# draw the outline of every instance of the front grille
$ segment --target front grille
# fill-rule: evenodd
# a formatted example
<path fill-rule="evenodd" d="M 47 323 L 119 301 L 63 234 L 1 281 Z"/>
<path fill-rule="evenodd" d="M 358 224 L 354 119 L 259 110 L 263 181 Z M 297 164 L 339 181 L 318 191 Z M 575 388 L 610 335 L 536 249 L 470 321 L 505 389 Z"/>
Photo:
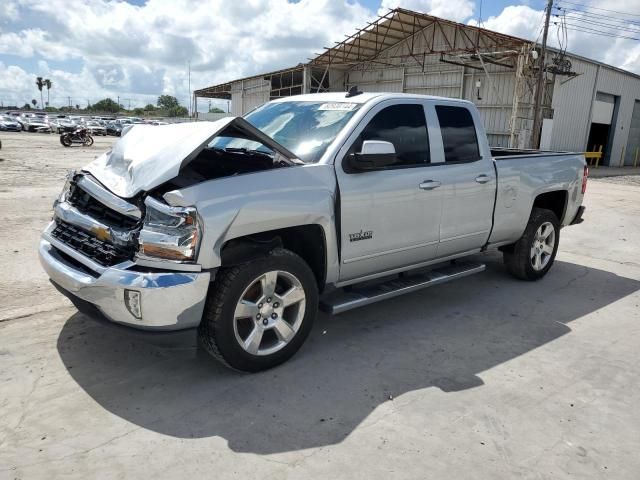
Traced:
<path fill-rule="evenodd" d="M 101 240 L 89 233 L 72 225 L 57 219 L 55 228 L 51 233 L 52 236 L 66 245 L 88 257 L 99 264 L 105 267 L 109 267 L 133 258 L 135 251 L 134 247 L 120 247 Z"/>
<path fill-rule="evenodd" d="M 100 202 L 74 183 L 71 186 L 68 197 L 68 202 L 81 212 L 105 224 L 122 229 L 130 230 L 137 226 L 138 221 L 111 209 Z"/>

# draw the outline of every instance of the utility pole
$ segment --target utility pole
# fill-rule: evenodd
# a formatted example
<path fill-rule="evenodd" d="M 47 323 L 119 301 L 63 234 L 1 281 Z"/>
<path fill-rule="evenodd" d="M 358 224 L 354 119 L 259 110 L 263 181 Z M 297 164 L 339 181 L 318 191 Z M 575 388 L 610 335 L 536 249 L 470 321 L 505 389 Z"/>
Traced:
<path fill-rule="evenodd" d="M 117 101 L 118 111 L 120 110 L 120 103 L 119 98 L 120 100 L 119 94 L 117 97 Z"/>
<path fill-rule="evenodd" d="M 539 56 L 538 75 L 534 100 L 533 120 L 532 143 L 531 148 L 539 148 L 542 118 L 541 117 L 541 105 L 543 98 L 542 96 L 544 88 L 545 74 L 545 63 L 547 40 L 551 13 L 553 5 L 553 0 L 548 0 L 545 15 L 545 19 L 540 58 Z"/>
<path fill-rule="evenodd" d="M 70 95 L 69 97 L 68 95 L 68 103 L 70 109 L 72 105 L 72 104 Z"/>

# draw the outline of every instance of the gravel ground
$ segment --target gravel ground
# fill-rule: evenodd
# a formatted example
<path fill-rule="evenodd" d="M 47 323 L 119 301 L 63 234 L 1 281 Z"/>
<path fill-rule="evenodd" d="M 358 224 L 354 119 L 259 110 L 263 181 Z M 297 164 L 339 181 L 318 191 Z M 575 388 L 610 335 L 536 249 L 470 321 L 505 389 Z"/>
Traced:
<path fill-rule="evenodd" d="M 610 183 L 619 185 L 640 186 L 640 175 L 623 175 L 617 176 L 598 178 L 589 180 L 592 182 L 599 182 Z"/>
<path fill-rule="evenodd" d="M 62 147 L 56 134 L 22 133 L 1 133 L 2 148 L 0 152 L 0 209 L 3 213 L 3 221 L 0 230 L 0 263 L 3 267 L 4 279 L 0 285 L 0 321 L 33 311 L 50 310 L 69 303 L 50 288 L 48 281 L 42 274 L 36 255 L 39 234 L 51 216 L 53 202 L 63 186 L 67 170 L 80 168 L 108 149 L 115 141 L 116 137 L 94 137 L 95 142 L 92 147 Z M 5 283 L 10 281 L 10 290 Z"/>
<path fill-rule="evenodd" d="M 125 329 L 112 329 L 81 314 L 50 286 L 37 261 L 37 243 L 68 169 L 81 167 L 114 143 L 112 138 L 97 138 L 93 148 L 63 148 L 54 134 L 1 134 L 0 167 L 0 263 L 4 272 L 0 277 L 0 479 L 176 478 L 345 479 L 431 478 L 526 479 L 637 479 L 640 471 L 640 362 L 640 188 L 637 177 L 590 180 L 584 224 L 562 230 L 559 257 L 546 278 L 534 283 L 516 281 L 505 273 L 500 254 L 492 253 L 477 257 L 487 264 L 487 272 L 333 317 L 320 315 L 307 343 L 293 359 L 275 370 L 254 375 L 239 375 L 196 353 L 192 337 L 181 346 L 159 347 Z"/>

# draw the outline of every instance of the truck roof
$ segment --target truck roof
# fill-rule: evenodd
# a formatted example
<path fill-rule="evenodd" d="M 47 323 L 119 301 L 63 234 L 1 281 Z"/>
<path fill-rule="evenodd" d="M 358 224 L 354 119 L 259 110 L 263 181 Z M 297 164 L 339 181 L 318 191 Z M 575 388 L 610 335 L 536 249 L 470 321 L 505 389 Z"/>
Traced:
<path fill-rule="evenodd" d="M 307 101 L 342 102 L 363 104 L 375 98 L 379 100 L 396 99 L 422 99 L 441 100 L 449 102 L 472 103 L 465 100 L 444 97 L 404 93 L 372 92 L 364 92 L 347 98 L 347 92 L 329 92 L 325 93 L 318 93 L 298 95 L 280 98 L 272 101 L 282 103 L 282 102 Z"/>

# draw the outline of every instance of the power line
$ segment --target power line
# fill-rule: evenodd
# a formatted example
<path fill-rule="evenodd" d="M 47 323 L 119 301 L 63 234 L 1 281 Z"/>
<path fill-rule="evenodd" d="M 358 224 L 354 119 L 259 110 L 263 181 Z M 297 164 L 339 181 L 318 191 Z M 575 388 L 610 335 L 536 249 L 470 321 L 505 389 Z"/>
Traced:
<path fill-rule="evenodd" d="M 572 2 L 568 0 L 561 0 L 563 1 L 560 3 L 567 4 L 582 7 L 583 9 L 604 11 L 617 14 L 631 16 L 640 18 L 640 14 L 636 14 L 607 9 L 599 7 L 592 7 L 592 6 L 579 3 Z"/>
<path fill-rule="evenodd" d="M 595 21 L 590 19 L 585 19 L 577 17 L 571 16 L 567 16 L 566 19 L 572 21 L 580 22 L 601 27 L 611 28 L 617 30 L 623 30 L 631 32 L 640 34 L 640 26 L 633 28 L 614 25 L 604 22 Z"/>
<path fill-rule="evenodd" d="M 567 29 L 575 31 L 597 35 L 609 37 L 613 38 L 626 39 L 640 41 L 640 37 L 635 37 L 625 36 L 613 34 L 609 32 L 599 31 L 601 30 L 590 29 L 589 27 L 572 25 L 573 24 L 567 24 Z"/>
<path fill-rule="evenodd" d="M 627 25 L 627 24 L 638 25 L 640 26 L 640 21 L 624 18 L 617 17 L 600 13 L 577 9 L 569 7 L 557 6 L 553 8 L 555 8 L 559 11 L 569 13 L 579 14 L 581 16 L 592 18 L 598 20 L 605 20 L 610 21 L 616 23 Z"/>

